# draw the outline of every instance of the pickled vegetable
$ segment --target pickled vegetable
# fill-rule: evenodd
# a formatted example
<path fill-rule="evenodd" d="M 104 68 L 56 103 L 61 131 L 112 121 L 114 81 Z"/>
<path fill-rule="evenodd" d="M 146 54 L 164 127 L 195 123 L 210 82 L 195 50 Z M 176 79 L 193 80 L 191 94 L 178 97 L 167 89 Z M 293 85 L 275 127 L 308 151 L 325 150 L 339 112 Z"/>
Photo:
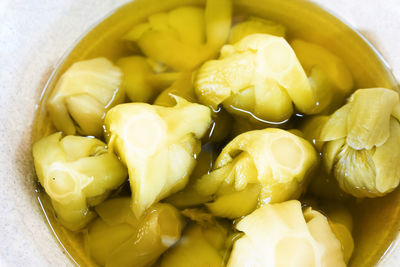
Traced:
<path fill-rule="evenodd" d="M 158 201 L 184 188 L 188 181 L 189 176 L 196 163 L 195 157 L 200 151 L 200 140 L 207 130 L 211 122 L 211 112 L 207 107 L 189 102 L 176 96 L 177 104 L 173 107 L 165 107 L 140 103 L 134 103 L 118 105 L 108 112 L 105 119 L 106 128 L 109 133 L 109 147 L 117 152 L 128 169 L 132 195 L 132 208 L 136 216 L 140 217 L 145 210 Z"/>
<path fill-rule="evenodd" d="M 195 206 L 211 201 L 212 197 L 209 195 L 202 195 L 197 192 L 194 187 L 195 183 L 199 179 L 204 175 L 211 171 L 215 160 L 217 156 L 214 145 L 210 143 L 203 145 L 201 151 L 198 156 L 196 165 L 191 175 L 188 183 L 184 189 L 176 193 L 165 199 L 166 202 L 171 204 L 179 208 L 186 208 Z"/>
<path fill-rule="evenodd" d="M 325 48 L 316 44 L 315 44 L 298 39 L 291 42 L 290 44 L 296 54 L 304 69 L 307 73 L 311 73 L 313 67 L 317 66 L 321 68 L 325 74 L 329 77 L 330 81 L 334 84 L 336 89 L 346 95 L 350 93 L 353 86 L 353 80 L 352 75 L 350 71 L 342 59 L 341 59 Z"/>
<path fill-rule="evenodd" d="M 317 163 L 317 155 L 312 145 L 302 138 L 283 130 L 272 128 L 261 130 L 251 131 L 240 135 L 234 139 L 223 149 L 216 162 L 212 172 L 203 176 L 196 184 L 196 190 L 203 195 L 214 195 L 214 202 L 206 204 L 214 215 L 229 218 L 236 218 L 250 213 L 258 206 L 268 203 L 276 203 L 299 197 L 308 181 L 310 174 Z"/>
<path fill-rule="evenodd" d="M 183 98 L 191 102 L 196 102 L 196 97 L 194 91 L 192 80 L 192 73 L 183 73 L 171 86 L 164 90 L 158 96 L 154 102 L 155 105 L 165 106 L 166 107 L 170 107 L 175 106 L 176 102 L 174 97 L 178 96 Z"/>
<path fill-rule="evenodd" d="M 121 69 L 124 75 L 123 84 L 124 90 L 131 101 L 136 102 L 146 102 L 153 98 L 157 93 L 171 85 L 175 80 L 179 78 L 180 74 L 181 73 L 173 72 L 156 73 L 151 66 L 146 58 L 138 56 L 132 56 L 119 59 L 117 64 Z"/>
<path fill-rule="evenodd" d="M 325 142 L 323 149 L 323 158 L 327 171 L 333 174 L 344 191 L 356 197 L 375 197 L 384 195 L 394 190 L 400 182 L 400 171 L 398 167 L 400 163 L 400 123 L 393 115 L 399 105 L 399 97 L 397 92 L 382 88 L 373 88 L 369 89 L 359 89 L 353 94 L 348 103 L 333 114 L 325 124 L 321 131 L 320 140 Z"/>
<path fill-rule="evenodd" d="M 121 87 L 122 79 L 122 71 L 108 60 L 104 58 L 96 58 L 89 60 L 81 61 L 74 64 L 62 75 L 47 102 L 47 107 L 53 123 L 57 129 L 68 135 L 73 135 L 77 133 L 82 135 L 102 137 L 103 132 L 103 118 L 107 110 L 124 101 L 125 94 Z"/>
<path fill-rule="evenodd" d="M 233 250 L 228 263 L 227 267 L 240 266 L 340 266 L 346 266 L 343 253 L 341 248 L 341 244 L 334 234 L 330 226 L 326 217 L 311 208 L 307 208 L 302 212 L 300 201 L 293 200 L 277 204 L 266 204 L 241 220 L 236 226 L 237 229 L 244 232 L 244 236 L 237 240 L 234 244 Z"/>
<path fill-rule="evenodd" d="M 55 211 L 60 222 L 66 227 L 71 230 L 80 230 L 96 216 L 90 208 L 91 207 L 99 204 L 107 197 L 111 190 L 115 189 L 124 182 L 127 176 L 127 170 L 118 159 L 116 156 L 107 150 L 106 144 L 94 138 L 90 138 L 75 136 L 66 136 L 63 139 L 61 133 L 55 133 L 36 142 L 33 147 L 33 156 L 37 175 L 41 184 L 51 199 Z"/>
<path fill-rule="evenodd" d="M 228 237 L 228 230 L 220 224 L 202 226 L 192 223 L 186 229 L 180 242 L 166 253 L 163 257 L 160 266 L 163 267 L 184 267 L 188 266 L 197 267 L 201 267 L 205 266 L 212 267 L 220 267 L 225 266 L 224 262 L 224 258 L 226 251 L 226 241 Z"/>
<path fill-rule="evenodd" d="M 161 62 L 175 70 L 184 71 L 189 71 L 194 69 L 206 60 L 216 56 L 220 48 L 227 40 L 229 35 L 231 23 L 231 0 L 207 0 L 205 9 L 192 6 L 182 6 L 167 12 L 158 13 L 150 16 L 147 22 L 136 25 L 123 37 L 127 40 L 136 42 L 143 53 L 150 58 L 158 62 Z"/>
<path fill-rule="evenodd" d="M 353 79 L 350 71 L 344 61 L 322 46 L 297 39 L 290 43 L 290 44 L 305 71 L 309 76 L 310 81 L 317 97 L 319 112 L 326 111 L 330 113 L 336 109 L 343 103 L 345 98 L 350 94 L 353 87 Z"/>
<path fill-rule="evenodd" d="M 251 34 L 259 33 L 263 33 L 273 35 L 280 37 L 285 37 L 286 33 L 286 30 L 284 26 L 280 24 L 273 21 L 268 20 L 252 16 L 246 20 L 233 26 L 229 38 L 229 44 L 233 44 L 238 42 L 245 37 Z"/>
<path fill-rule="evenodd" d="M 226 45 L 222 48 L 220 59 L 207 61 L 199 70 L 195 83 L 196 93 L 201 103 L 206 104 L 216 109 L 222 103 L 226 110 L 233 114 L 246 117 L 253 116 L 266 121 L 279 122 L 289 119 L 293 113 L 294 105 L 301 113 L 312 114 L 317 111 L 317 99 L 304 71 L 297 59 L 295 54 L 284 38 L 265 34 L 252 34 L 244 38 L 239 42 L 233 45 Z"/>
<path fill-rule="evenodd" d="M 132 211 L 129 205 L 131 201 L 129 198 L 117 198 L 107 201 L 95 208 L 100 217 L 89 225 L 85 240 L 89 253 L 99 265 L 108 267 L 113 266 L 123 267 L 124 266 L 139 266 L 137 267 L 151 266 L 158 258 L 161 254 L 179 240 L 183 226 L 183 221 L 179 213 L 173 206 L 166 204 L 157 204 L 153 206 L 145 213 L 141 219 L 137 220 Z"/>

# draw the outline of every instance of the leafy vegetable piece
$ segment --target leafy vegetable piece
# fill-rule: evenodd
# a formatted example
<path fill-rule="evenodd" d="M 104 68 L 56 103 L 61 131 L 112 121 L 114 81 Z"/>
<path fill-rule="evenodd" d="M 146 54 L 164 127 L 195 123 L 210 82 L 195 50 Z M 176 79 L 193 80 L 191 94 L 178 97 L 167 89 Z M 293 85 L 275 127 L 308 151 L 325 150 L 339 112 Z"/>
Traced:
<path fill-rule="evenodd" d="M 326 141 L 323 148 L 323 158 L 327 171 L 333 173 L 342 190 L 356 197 L 374 197 L 384 195 L 394 190 L 400 182 L 400 171 L 397 167 L 400 163 L 400 155 L 398 142 L 400 123 L 392 114 L 396 114 L 396 108 L 399 104 L 398 94 L 393 90 L 382 88 L 358 89 L 351 97 L 348 103 L 332 115 L 324 126 L 321 132 L 321 140 Z"/>
<path fill-rule="evenodd" d="M 223 256 L 226 249 L 224 242 L 227 238 L 228 231 L 218 224 L 205 227 L 192 223 L 188 227 L 185 231 L 182 238 L 178 244 L 166 252 L 161 261 L 160 267 L 183 267 L 187 266 L 200 267 L 206 266 L 213 267 L 220 267 L 224 266 Z"/>
<path fill-rule="evenodd" d="M 217 47 L 219 48 L 228 41 L 229 34 L 231 27 L 232 5 L 231 0 L 221 0 L 217 1 L 213 0 L 207 0 L 206 3 L 205 13 L 206 25 L 206 31 L 207 45 L 213 47 Z"/>
<path fill-rule="evenodd" d="M 260 194 L 261 186 L 257 184 L 251 184 L 241 191 L 236 191 L 229 187 L 227 190 L 221 190 L 218 192 L 216 200 L 213 202 L 205 204 L 211 213 L 221 217 L 232 219 L 237 218 L 250 213 L 256 209 L 259 199 L 258 199 Z"/>
<path fill-rule="evenodd" d="M 328 76 L 330 80 L 335 86 L 339 90 L 338 92 L 345 95 L 349 94 L 353 86 L 353 80 L 352 75 L 349 69 L 346 65 L 344 61 L 324 47 L 308 42 L 298 39 L 297 39 L 289 43 L 293 49 L 306 72 L 310 73 L 313 67 L 317 66 L 322 69 L 324 73 Z"/>
<path fill-rule="evenodd" d="M 351 213 L 344 205 L 338 204 L 336 200 L 335 202 L 325 202 L 321 204 L 321 208 L 324 213 L 328 215 L 330 226 L 333 232 L 339 241 L 340 241 L 346 264 L 348 263 L 352 255 L 354 248 L 354 241 L 351 233 L 353 228 L 353 219 Z"/>
<path fill-rule="evenodd" d="M 180 75 L 180 73 L 172 72 L 156 73 L 148 62 L 146 58 L 139 56 L 132 56 L 130 57 L 120 58 L 117 63 L 117 64 L 121 69 L 124 75 L 123 86 L 130 100 L 136 102 L 146 102 L 153 98 L 157 92 L 166 88 L 172 84 Z"/>
<path fill-rule="evenodd" d="M 178 96 L 183 98 L 191 102 L 196 102 L 196 97 L 194 91 L 192 80 L 192 73 L 183 73 L 171 86 L 161 92 L 153 104 L 168 107 L 172 107 L 177 103 L 174 97 Z"/>
<path fill-rule="evenodd" d="M 235 242 L 227 267 L 242 266 L 346 266 L 340 243 L 332 231 L 326 218 L 320 213 L 308 207 L 303 213 L 301 207 L 300 201 L 293 200 L 277 204 L 266 204 L 241 220 L 236 226 L 237 229 L 244 232 L 244 235 Z"/>
<path fill-rule="evenodd" d="M 261 33 L 273 35 L 280 37 L 285 37 L 286 33 L 286 28 L 282 25 L 276 22 L 257 17 L 251 16 L 248 19 L 240 23 L 239 23 L 232 27 L 231 32 L 229 38 L 229 43 L 232 44 L 237 43 L 245 37 L 251 34 Z"/>
<path fill-rule="evenodd" d="M 99 212 L 100 217 L 94 221 L 89 225 L 85 240 L 85 244 L 90 254 L 97 263 L 103 266 L 151 266 L 163 252 L 179 240 L 183 226 L 183 221 L 178 211 L 172 206 L 168 204 L 155 204 L 139 219 L 132 223 L 135 217 L 129 205 L 131 199 L 127 198 L 116 198 L 107 201 L 96 207 L 96 211 Z"/>
<path fill-rule="evenodd" d="M 307 78 L 293 51 L 284 38 L 274 36 L 266 34 L 253 34 L 244 38 L 239 42 L 233 45 L 226 45 L 222 48 L 220 59 L 207 61 L 199 70 L 195 82 L 195 90 L 200 102 L 216 109 L 220 103 L 231 113 L 247 117 L 255 116 L 263 120 L 278 122 L 286 120 L 293 114 L 293 103 L 302 113 L 311 114 L 316 111 L 316 98 Z"/>
<path fill-rule="evenodd" d="M 347 119 L 352 108 L 352 104 L 348 103 L 333 113 L 326 122 L 322 129 L 321 128 L 320 140 L 325 141 L 331 141 L 339 139 L 346 137 L 348 130 Z"/>
<path fill-rule="evenodd" d="M 139 221 L 133 214 L 131 210 L 130 203 L 131 205 L 131 199 L 127 197 L 121 197 L 117 198 L 110 199 L 95 207 L 95 211 L 104 222 L 108 225 L 113 226 L 125 223 L 129 224 L 133 227 L 137 227 Z"/>
<path fill-rule="evenodd" d="M 223 149 L 214 166 L 214 170 L 197 181 L 195 187 L 198 192 L 203 195 L 213 195 L 216 201 L 207 205 L 216 216 L 232 218 L 246 215 L 261 204 L 279 202 L 298 197 L 302 191 L 310 173 L 317 162 L 317 156 L 313 147 L 305 140 L 293 134 L 283 130 L 272 128 L 262 130 L 252 131 L 240 135 L 234 139 Z"/>
<path fill-rule="evenodd" d="M 390 134 L 390 118 L 395 105 L 399 103 L 399 97 L 397 92 L 382 88 L 372 88 L 370 89 L 357 90 L 352 96 L 350 101 L 353 103 L 348 119 L 347 126 L 348 129 L 346 142 L 355 149 L 370 149 L 374 146 L 379 146 L 386 142 Z"/>
<path fill-rule="evenodd" d="M 314 145 L 318 151 L 321 151 L 323 144 L 323 143 L 320 139 L 322 129 L 329 118 L 328 116 L 315 116 L 308 119 L 301 125 L 300 129 L 304 136 L 304 138 Z"/>
<path fill-rule="evenodd" d="M 54 208 L 60 222 L 66 227 L 71 230 L 78 230 L 84 227 L 96 215 L 90 210 L 90 206 L 98 205 L 108 194 L 111 190 L 115 189 L 124 182 L 127 176 L 127 172 L 125 168 L 115 155 L 108 151 L 105 144 L 98 139 L 74 136 L 66 136 L 63 139 L 61 133 L 56 133 L 41 139 L 33 145 L 33 156 L 37 175 L 41 184 L 44 188 L 51 199 Z"/>
<path fill-rule="evenodd" d="M 316 113 L 320 113 L 324 112 L 329 109 L 332 109 L 331 106 L 335 105 L 338 100 L 336 98 L 340 95 L 335 92 L 332 84 L 327 75 L 322 68 L 318 64 L 311 69 L 309 79 L 310 85 L 312 88 L 316 97 L 317 103 Z M 341 96 L 341 103 L 344 99 L 344 96 Z"/>
<path fill-rule="evenodd" d="M 190 71 L 194 69 L 206 60 L 216 55 L 221 46 L 225 43 L 228 38 L 231 24 L 231 0 L 219 0 L 221 1 L 207 0 L 205 9 L 197 7 L 187 6 L 179 7 L 171 11 L 155 14 L 149 17 L 148 22 L 136 25 L 125 35 L 124 39 L 136 42 L 144 54 L 155 61 L 160 62 L 170 67 L 175 70 L 184 71 Z"/>
<path fill-rule="evenodd" d="M 68 135 L 78 134 L 101 137 L 103 132 L 103 117 L 107 110 L 119 103 L 123 102 L 125 94 L 121 87 L 122 77 L 122 71 L 108 60 L 104 58 L 96 58 L 94 59 L 81 61 L 73 64 L 61 77 L 46 103 L 51 119 L 57 130 L 61 131 Z"/>
<path fill-rule="evenodd" d="M 337 239 L 340 241 L 342 248 L 344 259 L 346 263 L 347 264 L 350 260 L 351 257 L 354 250 L 354 241 L 350 230 L 344 225 L 339 223 L 333 223 L 335 222 L 331 223 L 330 222 L 330 226 Z"/>
<path fill-rule="evenodd" d="M 212 143 L 208 143 L 203 145 L 201 151 L 198 156 L 196 165 L 191 175 L 188 183 L 184 189 L 172 195 L 165 199 L 165 202 L 169 203 L 179 208 L 186 208 L 196 206 L 208 202 L 212 200 L 212 196 L 205 196 L 200 194 L 195 190 L 194 185 L 199 178 L 208 173 L 212 170 L 213 164 L 217 156 L 215 151 L 215 147 Z"/>
<path fill-rule="evenodd" d="M 200 139 L 206 132 L 211 122 L 211 113 L 208 107 L 188 102 L 182 98 L 176 97 L 177 104 L 173 107 L 165 107 L 140 103 L 132 103 L 119 105 L 110 110 L 106 115 L 105 121 L 106 129 L 110 134 L 109 147 L 117 152 L 123 163 L 127 165 L 129 174 L 132 193 L 132 208 L 138 218 L 149 207 L 156 202 L 184 188 L 188 181 L 188 178 L 196 163 L 195 157 L 200 151 Z"/>

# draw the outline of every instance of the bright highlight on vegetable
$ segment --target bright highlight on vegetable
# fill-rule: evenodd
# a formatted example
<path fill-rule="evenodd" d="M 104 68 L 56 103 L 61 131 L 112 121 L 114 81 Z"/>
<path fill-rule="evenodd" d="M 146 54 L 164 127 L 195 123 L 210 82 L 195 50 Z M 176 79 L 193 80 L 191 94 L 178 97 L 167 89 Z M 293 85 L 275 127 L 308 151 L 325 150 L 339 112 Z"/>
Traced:
<path fill-rule="evenodd" d="M 301 112 L 307 114 L 315 114 L 317 107 L 317 99 L 304 71 L 291 47 L 284 38 L 266 34 L 252 34 L 233 45 L 226 45 L 221 49 L 220 59 L 207 61 L 199 70 L 195 83 L 196 93 L 200 102 L 216 109 L 222 103 L 224 108 L 232 114 L 248 117 L 250 112 L 260 119 L 275 122 L 285 121 L 290 118 L 294 109 L 293 105 Z"/>
<path fill-rule="evenodd" d="M 300 201 L 293 200 L 276 204 L 266 204 L 241 220 L 236 226 L 238 230 L 244 232 L 244 236 L 236 241 L 227 266 L 229 267 L 256 266 L 264 267 L 271 266 L 328 266 L 326 267 L 346 266 L 343 253 L 341 248 L 341 244 L 334 234 L 325 216 L 309 207 L 302 212 Z"/>
<path fill-rule="evenodd" d="M 191 172 L 196 164 L 195 155 L 200 152 L 200 139 L 206 132 L 211 122 L 211 111 L 207 107 L 189 102 L 176 96 L 176 105 L 172 107 L 165 107 L 140 103 L 134 103 L 118 105 L 108 112 L 105 119 L 106 128 L 110 135 L 108 144 L 111 149 L 116 151 L 128 168 L 132 194 L 132 208 L 136 216 L 140 217 L 145 210 L 158 201 L 184 188 Z"/>
<path fill-rule="evenodd" d="M 89 60 L 81 61 L 74 64 L 62 75 L 50 96 L 46 104 L 53 123 L 57 129 L 65 134 L 70 135 L 78 134 L 83 135 L 101 137 L 103 133 L 103 121 L 106 111 L 112 107 L 124 101 L 125 94 L 121 87 L 122 79 L 122 73 L 120 69 L 114 65 L 108 59 L 102 58 L 97 58 Z"/>
<path fill-rule="evenodd" d="M 216 161 L 212 172 L 203 176 L 196 184 L 197 191 L 203 195 L 213 195 L 215 200 L 206 205 L 215 216 L 230 218 L 237 218 L 248 214 L 260 206 L 267 203 L 275 203 L 298 198 L 306 185 L 310 173 L 317 163 L 317 155 L 312 145 L 305 140 L 293 134 L 283 130 L 272 128 L 262 130 L 246 132 L 233 139 L 222 151 Z"/>

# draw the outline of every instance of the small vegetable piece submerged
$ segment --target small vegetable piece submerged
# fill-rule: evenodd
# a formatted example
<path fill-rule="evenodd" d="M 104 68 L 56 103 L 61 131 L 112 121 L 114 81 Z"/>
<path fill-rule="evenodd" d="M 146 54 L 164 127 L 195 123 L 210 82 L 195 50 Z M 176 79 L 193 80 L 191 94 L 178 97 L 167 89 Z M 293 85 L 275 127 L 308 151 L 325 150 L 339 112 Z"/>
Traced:
<path fill-rule="evenodd" d="M 150 100 L 160 91 L 172 84 L 175 80 L 179 78 L 180 74 L 181 73 L 173 72 L 156 73 L 151 66 L 146 58 L 139 56 L 132 56 L 119 59 L 117 64 L 122 70 L 124 74 L 123 86 L 126 93 L 130 100 L 134 102 L 146 102 Z"/>
<path fill-rule="evenodd" d="M 130 207 L 131 198 L 115 198 L 107 201 L 96 207 L 96 211 L 99 215 L 99 218 L 92 222 L 88 229 L 85 242 L 90 254 L 99 265 L 110 267 L 119 267 L 130 266 L 145 267 L 149 266 L 157 260 L 159 256 L 175 243 L 179 240 L 183 226 L 183 221 L 178 211 L 172 206 L 168 204 L 156 204 L 146 211 L 142 218 L 138 220 L 134 215 Z"/>
<path fill-rule="evenodd" d="M 272 128 L 247 132 L 233 139 L 223 150 L 217 159 L 212 172 L 202 177 L 196 184 L 197 191 L 204 195 L 215 195 L 215 201 L 206 205 L 214 215 L 229 218 L 234 218 L 249 214 L 258 206 L 263 204 L 280 202 L 299 197 L 303 190 L 310 172 L 317 162 L 317 155 L 312 145 L 305 140 L 293 134 L 283 130 Z"/>
<path fill-rule="evenodd" d="M 247 19 L 247 20 L 237 24 L 232 27 L 229 39 L 229 43 L 232 44 L 236 43 L 241 40 L 245 37 L 251 34 L 262 33 L 273 35 L 281 37 L 285 37 L 286 33 L 286 30 L 284 26 L 273 21 L 268 20 L 252 16 Z"/>
<path fill-rule="evenodd" d="M 81 61 L 74 64 L 62 75 L 47 102 L 47 107 L 53 123 L 57 129 L 68 135 L 77 134 L 100 137 L 103 133 L 103 120 L 105 112 L 115 105 L 124 101 L 125 94 L 121 88 L 122 72 L 108 60 L 104 58 L 96 58 L 96 59 Z"/>
<path fill-rule="evenodd" d="M 229 267 L 244 266 L 257 266 L 261 267 L 278 266 L 324 266 L 329 267 L 346 266 L 342 249 L 340 243 L 332 231 L 326 218 L 320 213 L 310 208 L 308 208 L 302 213 L 301 204 L 298 200 L 294 200 L 276 204 L 268 204 L 258 209 L 240 221 L 236 227 L 238 230 L 243 231 L 245 235 L 236 241 L 227 266 Z"/>
<path fill-rule="evenodd" d="M 284 38 L 266 34 L 253 34 L 244 38 L 239 42 L 233 45 L 226 45 L 222 48 L 220 58 L 206 62 L 199 70 L 195 83 L 196 93 L 201 103 L 212 106 L 215 110 L 220 103 L 231 113 L 247 117 L 249 112 L 263 120 L 279 122 L 289 119 L 293 112 L 293 103 L 300 112 L 311 115 L 317 111 L 317 99 L 304 71 L 292 49 Z"/>
<path fill-rule="evenodd" d="M 356 197 L 375 197 L 384 195 L 392 191 L 399 185 L 400 179 L 400 103 L 398 93 L 392 90 L 381 88 L 372 88 L 370 89 L 359 89 L 352 95 L 348 103 L 331 115 L 321 130 L 320 140 L 326 142 L 323 147 L 323 158 L 327 171 L 333 173 L 342 189 Z"/>
<path fill-rule="evenodd" d="M 132 208 L 136 216 L 140 217 L 143 212 L 154 203 L 185 187 L 189 176 L 196 163 L 194 155 L 200 152 L 200 139 L 206 132 L 211 122 L 211 110 L 204 106 L 188 102 L 182 98 L 176 97 L 177 104 L 173 107 L 164 107 L 142 103 L 134 103 L 118 105 L 108 112 L 105 119 L 105 125 L 110 135 L 109 140 L 109 147 L 116 150 L 128 168 L 132 194 Z"/>
<path fill-rule="evenodd" d="M 126 168 L 122 164 L 115 155 L 107 151 L 106 144 L 94 138 L 71 136 L 62 137 L 61 133 L 55 133 L 36 142 L 33 147 L 33 155 L 37 175 L 41 184 L 45 189 L 52 201 L 53 206 L 60 221 L 63 225 L 71 230 L 78 230 L 84 227 L 96 215 L 88 208 L 102 202 L 108 195 L 109 191 L 116 188 L 124 182 L 127 176 Z"/>
<path fill-rule="evenodd" d="M 309 77 L 310 83 L 315 90 L 318 103 L 318 111 L 324 111 L 326 110 L 331 112 L 344 102 L 345 98 L 350 94 L 353 87 L 353 80 L 352 75 L 343 60 L 338 57 L 325 48 L 313 43 L 306 42 L 298 39 L 291 42 L 290 44 L 305 71 Z"/>
<path fill-rule="evenodd" d="M 170 67 L 175 70 L 184 71 L 188 71 L 192 70 L 206 60 L 211 58 L 217 55 L 220 48 L 227 40 L 229 35 L 231 23 L 231 0 L 207 0 L 205 9 L 192 6 L 185 6 L 176 8 L 169 12 L 158 13 L 150 16 L 147 22 L 137 25 L 123 37 L 127 40 L 136 42 L 144 54 L 155 61 L 160 62 Z"/>
<path fill-rule="evenodd" d="M 226 245 L 228 238 L 228 230 L 220 224 L 202 226 L 198 224 L 192 223 L 186 228 L 182 238 L 178 244 L 165 253 L 161 261 L 160 267 L 184 267 L 188 266 L 195 267 L 220 267 L 224 266 L 224 257 L 227 251 Z"/>

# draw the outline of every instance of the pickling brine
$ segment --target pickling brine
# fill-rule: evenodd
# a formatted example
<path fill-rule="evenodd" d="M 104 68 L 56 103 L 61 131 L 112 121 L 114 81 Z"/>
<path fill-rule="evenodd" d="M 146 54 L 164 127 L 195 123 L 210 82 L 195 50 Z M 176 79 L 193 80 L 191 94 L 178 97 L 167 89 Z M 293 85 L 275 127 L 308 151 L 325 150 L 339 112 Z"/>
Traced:
<path fill-rule="evenodd" d="M 38 179 L 39 198 L 55 232 L 76 263 L 83 266 L 340 266 L 375 263 L 392 240 L 397 223 L 393 221 L 386 229 L 379 216 L 390 213 L 391 219 L 400 214 L 393 204 L 400 199 L 397 188 L 400 180 L 400 99 L 390 75 L 366 47 L 350 58 L 344 44 L 332 41 L 324 33 L 333 33 L 333 27 L 342 23 L 327 14 L 311 16 L 310 20 L 322 19 L 323 32 L 305 22 L 306 10 L 316 13 L 319 8 L 305 1 L 297 16 L 289 13 L 302 4 L 267 0 L 264 5 L 256 1 L 209 0 L 205 1 L 166 1 L 162 3 L 142 0 L 124 6 L 89 33 L 58 69 L 41 102 L 34 130 L 33 158 Z M 357 35 L 341 25 L 343 35 L 354 39 L 354 46 L 362 47 Z M 358 59 L 370 57 L 370 65 L 360 66 Z M 380 74 L 370 78 L 368 70 Z M 95 36 L 101 36 L 101 41 L 93 43 Z M 293 18 L 283 15 L 283 9 Z"/>

